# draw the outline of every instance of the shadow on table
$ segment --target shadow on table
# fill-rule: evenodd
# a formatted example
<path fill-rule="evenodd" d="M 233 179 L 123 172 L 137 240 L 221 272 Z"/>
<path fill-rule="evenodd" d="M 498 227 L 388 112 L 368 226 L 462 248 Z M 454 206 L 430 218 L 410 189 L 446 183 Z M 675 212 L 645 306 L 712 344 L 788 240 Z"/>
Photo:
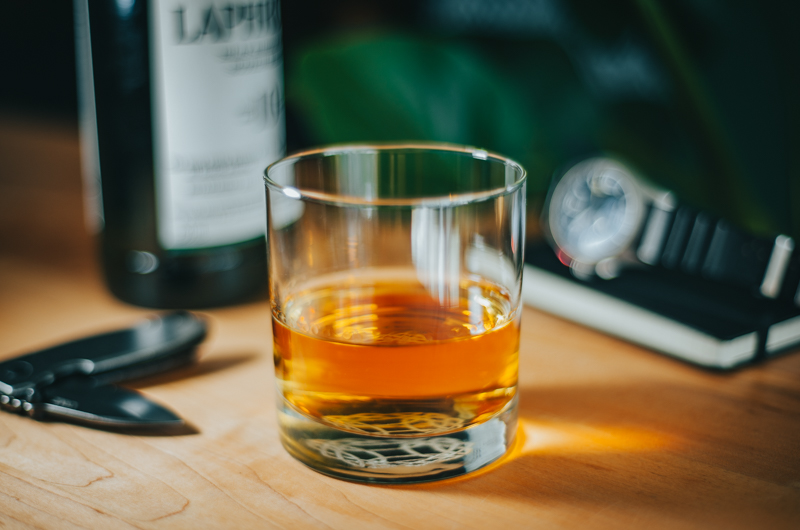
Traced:
<path fill-rule="evenodd" d="M 244 364 L 254 362 L 264 356 L 257 352 L 235 352 L 222 357 L 216 357 L 209 359 L 202 358 L 188 365 L 158 374 L 125 381 L 124 385 L 138 390 L 153 386 L 165 384 L 189 378 L 201 377 L 232 368 Z"/>

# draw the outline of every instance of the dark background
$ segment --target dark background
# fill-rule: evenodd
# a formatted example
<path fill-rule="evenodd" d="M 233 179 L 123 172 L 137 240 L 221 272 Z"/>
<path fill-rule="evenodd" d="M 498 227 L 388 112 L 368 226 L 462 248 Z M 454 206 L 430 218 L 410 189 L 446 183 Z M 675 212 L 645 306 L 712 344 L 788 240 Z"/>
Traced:
<path fill-rule="evenodd" d="M 800 2 L 668 0 L 500 0 L 332 1 L 294 0 L 283 2 L 288 150 L 319 144 L 349 141 L 426 139 L 478 145 L 518 159 L 530 172 L 529 193 L 534 210 L 540 205 L 552 173 L 570 162 L 599 153 L 614 153 L 653 181 L 676 191 L 681 200 L 723 215 L 751 231 L 769 234 L 781 232 L 800 237 L 800 163 L 794 153 L 800 137 L 800 38 L 794 28 L 800 18 Z M 0 48 L 3 52 L 3 81 L 0 85 L 0 113 L 77 123 L 72 7 L 69 0 L 5 0 L 0 21 Z"/>

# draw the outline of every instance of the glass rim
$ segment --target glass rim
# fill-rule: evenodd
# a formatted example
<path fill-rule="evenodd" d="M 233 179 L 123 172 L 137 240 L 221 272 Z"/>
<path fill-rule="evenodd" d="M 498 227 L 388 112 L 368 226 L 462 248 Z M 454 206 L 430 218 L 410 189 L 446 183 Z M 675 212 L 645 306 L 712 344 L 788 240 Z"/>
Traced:
<path fill-rule="evenodd" d="M 419 141 L 421 142 L 383 142 L 333 144 L 302 150 L 275 161 L 265 169 L 263 179 L 270 189 L 279 192 L 287 198 L 310 201 L 334 205 L 355 206 L 449 206 L 479 202 L 515 192 L 525 183 L 527 174 L 524 168 L 517 162 L 507 157 L 481 148 L 451 143 Z M 477 160 L 497 162 L 513 168 L 517 174 L 514 183 L 482 191 L 453 193 L 446 195 L 437 195 L 408 198 L 373 198 L 306 190 L 280 184 L 270 178 L 270 172 L 280 167 L 296 163 L 301 160 L 347 154 L 360 153 L 364 154 L 393 151 L 425 151 L 458 153 L 471 156 Z"/>

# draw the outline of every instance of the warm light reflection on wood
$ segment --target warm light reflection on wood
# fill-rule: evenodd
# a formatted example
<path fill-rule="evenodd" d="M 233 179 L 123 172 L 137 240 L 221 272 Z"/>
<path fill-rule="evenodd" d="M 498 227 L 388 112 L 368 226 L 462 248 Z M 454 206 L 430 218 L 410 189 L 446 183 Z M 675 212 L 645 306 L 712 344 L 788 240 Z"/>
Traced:
<path fill-rule="evenodd" d="M 507 465 L 513 465 L 513 461 L 521 456 L 555 454 L 566 456 L 580 454 L 611 452 L 619 453 L 656 451 L 672 444 L 666 436 L 634 428 L 610 426 L 594 426 L 558 420 L 540 419 L 526 419 L 520 418 L 515 441 L 507 453 L 500 459 L 485 467 L 466 475 L 428 484 L 419 484 L 403 486 L 386 486 L 390 488 L 417 489 L 433 489 L 445 485 L 468 481 L 496 470 Z"/>
<path fill-rule="evenodd" d="M 655 433 L 628 427 L 606 426 L 594 426 L 557 420 L 529 419 L 521 419 L 519 428 L 524 434 L 524 444 L 519 454 L 546 454 L 560 453 L 565 454 L 603 452 L 627 452 L 652 451 L 671 445 L 667 437 Z"/>

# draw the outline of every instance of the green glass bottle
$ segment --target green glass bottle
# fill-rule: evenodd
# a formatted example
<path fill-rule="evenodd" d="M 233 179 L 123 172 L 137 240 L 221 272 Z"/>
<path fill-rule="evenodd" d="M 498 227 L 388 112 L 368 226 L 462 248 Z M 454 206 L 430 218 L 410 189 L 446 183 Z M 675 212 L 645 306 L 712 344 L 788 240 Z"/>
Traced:
<path fill-rule="evenodd" d="M 285 151 L 280 10 L 278 1 L 75 0 L 76 41 L 80 102 L 81 141 L 88 216 L 98 231 L 103 274 L 110 291 L 124 302 L 156 308 L 199 308 L 239 303 L 261 295 L 266 285 L 266 260 L 264 198 L 262 176 L 265 166 L 281 157 Z"/>

